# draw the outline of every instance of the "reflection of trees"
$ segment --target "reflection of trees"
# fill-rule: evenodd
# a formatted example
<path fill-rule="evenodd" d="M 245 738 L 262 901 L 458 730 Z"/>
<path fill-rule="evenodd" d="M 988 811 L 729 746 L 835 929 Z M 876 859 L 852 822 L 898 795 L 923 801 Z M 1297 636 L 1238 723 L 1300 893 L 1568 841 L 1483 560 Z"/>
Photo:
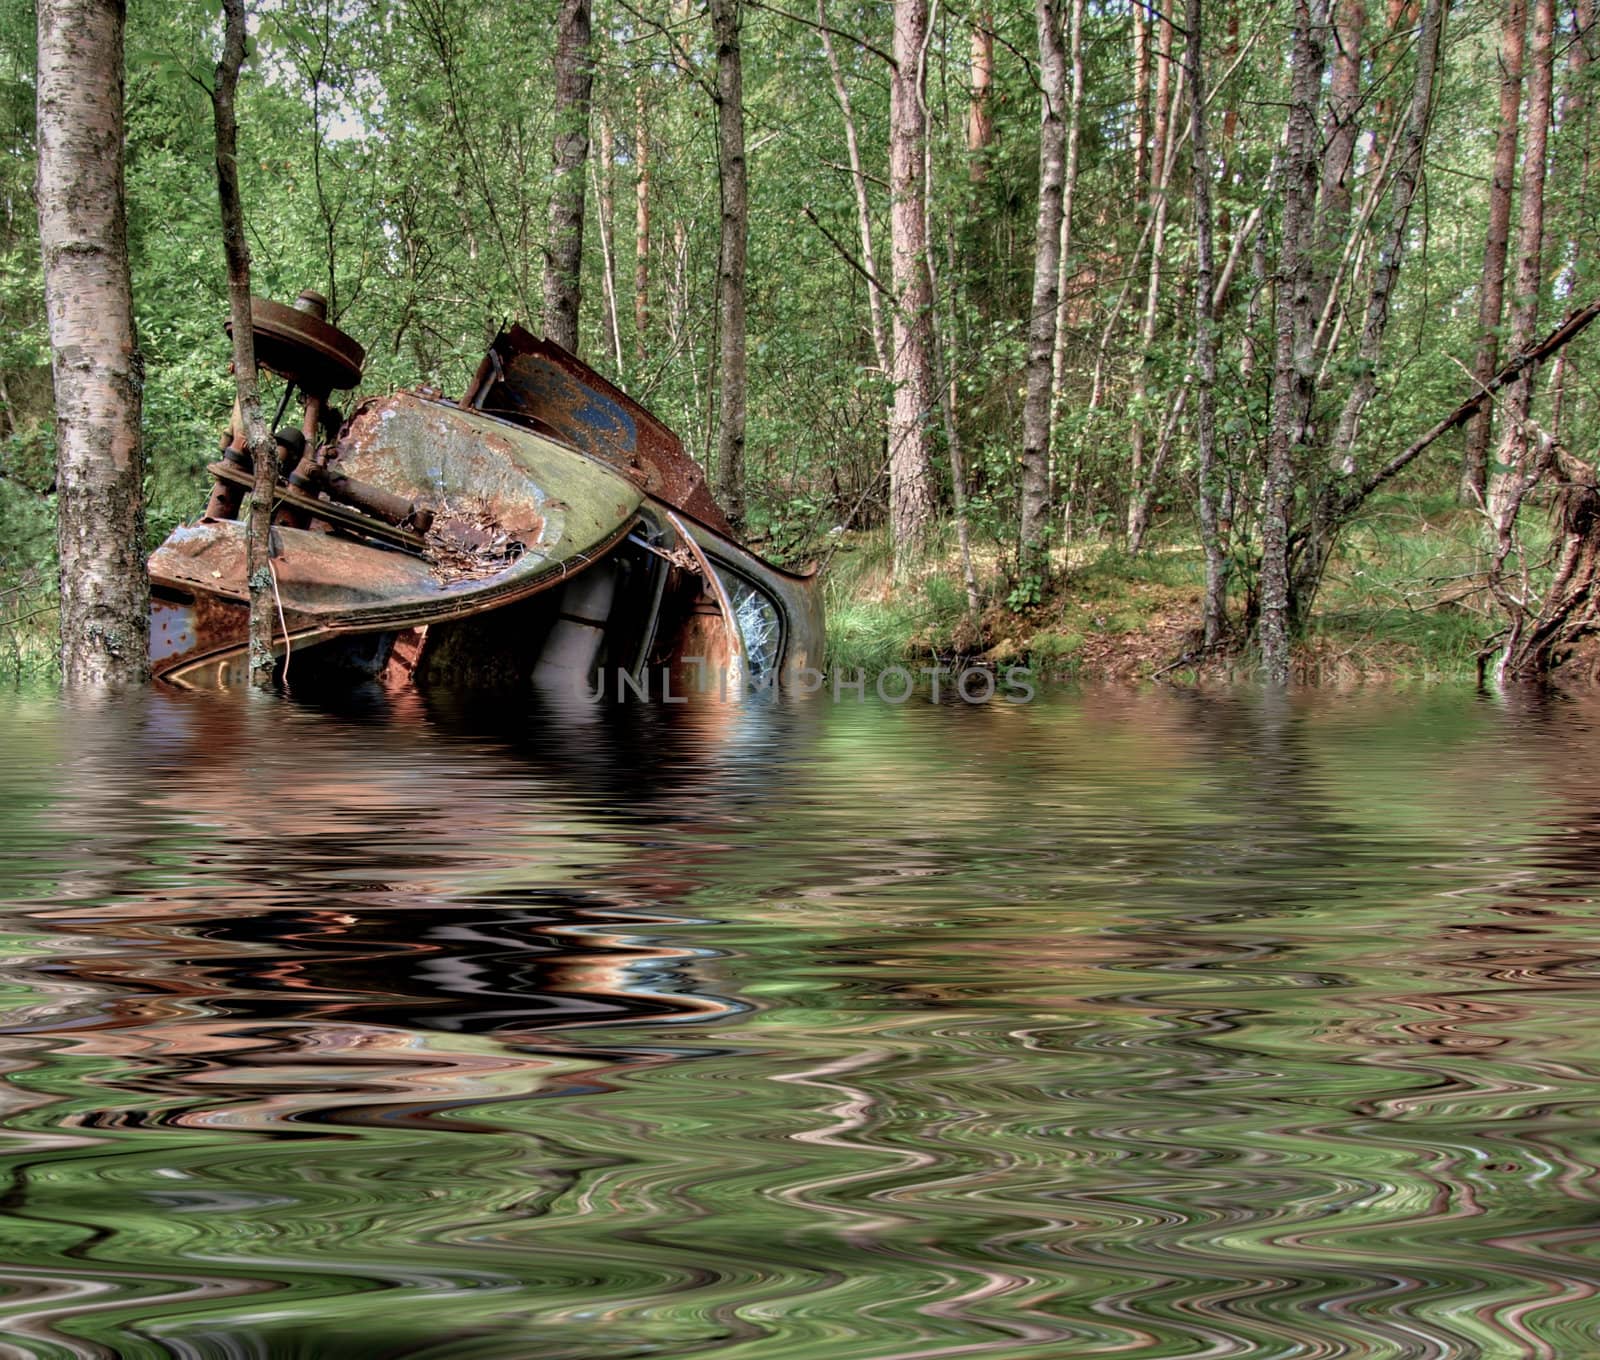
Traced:
<path fill-rule="evenodd" d="M 14 969 L 33 1001 L 6 1040 L 37 1046 L 39 1106 L 13 1115 L 52 1176 L 165 1190 L 159 1168 L 194 1169 L 197 1185 L 292 1199 L 271 1213 L 299 1291 L 356 1204 L 380 1230 L 355 1253 L 374 1279 L 398 1279 L 416 1240 L 463 1242 L 461 1269 L 523 1278 L 529 1243 L 561 1244 L 538 1258 L 540 1321 L 587 1336 L 596 1316 L 623 1328 L 682 1287 L 681 1319 L 790 1303 L 854 1318 L 853 1282 L 896 1271 L 906 1326 L 871 1353 L 912 1349 L 922 1322 L 1024 1337 L 1179 1349 L 1210 1329 L 1290 1344 L 1314 1312 L 1334 1337 L 1400 1347 L 1415 1330 L 1455 1346 L 1498 1326 L 1525 1341 L 1533 1325 L 1439 1312 L 1455 1296 L 1573 1299 L 1588 1275 L 1563 1254 L 1587 1163 L 1567 1109 L 1591 1088 L 1577 1002 L 1586 944 L 1587 849 L 1589 758 L 1562 749 L 1572 716 L 1503 717 L 1472 705 L 1328 699 L 1271 709 L 1255 696 L 1114 693 L 1028 708 L 601 709 L 581 738 L 543 712 L 428 706 L 355 713 L 176 699 L 97 767 L 115 732 L 77 734 L 76 772 L 32 836 L 50 850 L 141 792 L 109 834 L 116 854 L 28 890 L 18 923 L 49 949 L 52 971 Z M 60 1181 L 26 1172 L 10 1213 L 38 1232 L 97 1227 L 104 1259 L 126 1259 L 162 1219 L 64 1200 Z M 1524 787 L 1534 772 L 1558 782 L 1539 821 Z M 218 1276 L 276 1278 L 236 1258 Z M 739 1006 L 739 1025 L 687 1027 Z"/>

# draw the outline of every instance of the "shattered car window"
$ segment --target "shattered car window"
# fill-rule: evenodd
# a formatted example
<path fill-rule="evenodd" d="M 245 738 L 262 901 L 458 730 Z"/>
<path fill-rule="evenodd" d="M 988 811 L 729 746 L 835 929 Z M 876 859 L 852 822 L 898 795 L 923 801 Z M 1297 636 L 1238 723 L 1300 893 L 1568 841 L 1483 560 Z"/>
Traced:
<path fill-rule="evenodd" d="M 723 581 L 743 643 L 749 679 L 759 681 L 774 670 L 778 664 L 781 641 L 781 622 L 777 606 L 764 592 L 742 577 L 726 572 Z"/>

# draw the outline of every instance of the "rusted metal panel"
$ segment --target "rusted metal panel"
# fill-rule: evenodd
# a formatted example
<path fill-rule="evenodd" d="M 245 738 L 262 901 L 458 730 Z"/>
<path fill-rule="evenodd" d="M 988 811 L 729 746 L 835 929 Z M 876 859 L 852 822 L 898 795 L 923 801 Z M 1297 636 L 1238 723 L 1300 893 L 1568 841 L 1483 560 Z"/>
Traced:
<path fill-rule="evenodd" d="M 346 427 L 337 462 L 341 472 L 383 485 L 386 491 L 437 510 L 422 553 L 396 551 L 352 535 L 275 526 L 274 583 L 290 626 L 338 632 L 415 626 L 491 609 L 531 594 L 603 554 L 629 530 L 642 497 L 641 489 L 606 466 L 523 429 L 405 392 L 365 403 Z M 237 521 L 205 521 L 177 528 L 149 559 L 152 584 L 185 597 L 242 604 L 248 599 L 245 526 Z M 165 607 L 153 612 L 158 674 L 242 640 L 212 635 L 181 613 Z M 463 559 L 483 569 L 462 569 Z"/>
<path fill-rule="evenodd" d="M 640 478 L 650 496 L 727 536 L 733 529 L 707 487 L 703 470 L 688 456 L 677 436 L 653 415 L 560 346 L 514 326 L 497 337 L 490 356 L 464 401 L 478 409 L 552 432 L 575 447 Z"/>
<path fill-rule="evenodd" d="M 315 293 L 302 293 L 300 306 L 288 306 L 263 297 L 251 297 L 251 312 L 258 364 L 292 381 L 310 393 L 326 395 L 333 390 L 353 387 L 360 381 L 365 359 L 364 349 L 355 339 L 323 320 L 327 303 Z"/>

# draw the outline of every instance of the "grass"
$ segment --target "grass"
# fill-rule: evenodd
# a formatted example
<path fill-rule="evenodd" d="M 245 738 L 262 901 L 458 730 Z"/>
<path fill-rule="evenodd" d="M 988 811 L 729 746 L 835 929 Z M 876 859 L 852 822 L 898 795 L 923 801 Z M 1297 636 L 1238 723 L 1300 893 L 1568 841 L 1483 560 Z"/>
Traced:
<path fill-rule="evenodd" d="M 829 670 L 876 670 L 942 649 L 939 643 L 952 637 L 965 615 L 965 593 L 948 544 L 934 544 L 924 569 L 907 582 L 894 582 L 892 548 L 886 531 L 851 536 L 831 561 L 824 585 L 828 629 L 827 663 Z"/>
<path fill-rule="evenodd" d="M 0 580 L 0 676 L 8 675 L 16 679 L 59 677 L 59 645 L 58 616 L 55 583 L 40 572 L 24 572 Z"/>
<path fill-rule="evenodd" d="M 972 657 L 1004 665 L 1025 663 L 1056 679 L 1141 679 L 1163 671 L 1194 644 L 1203 582 L 1204 560 L 1197 542 L 1157 543 L 1134 557 L 1113 544 L 1079 543 L 1057 553 L 1049 598 L 1022 610 L 1005 606 L 1008 590 L 992 551 L 979 578 L 986 605 L 976 619 L 967 614 L 953 542 L 938 541 L 918 569 L 896 583 L 886 533 L 850 535 L 833 560 L 826 583 L 830 666 L 867 669 L 930 657 Z M 1395 494 L 1375 499 L 1363 520 L 1348 530 L 1328 568 L 1314 614 L 1298 644 L 1297 673 L 1317 683 L 1470 681 L 1476 677 L 1478 652 L 1500 624 L 1483 583 L 1487 559 L 1482 519 L 1442 496 Z M 1242 653 L 1206 664 L 1203 678 L 1192 666 L 1167 672 L 1173 680 L 1251 678 L 1250 657 Z M 1549 541 L 1543 514 L 1533 511 L 1524 527 L 1529 554 L 1537 559 Z M 1237 618 L 1245 602 L 1235 597 L 1229 607 Z"/>

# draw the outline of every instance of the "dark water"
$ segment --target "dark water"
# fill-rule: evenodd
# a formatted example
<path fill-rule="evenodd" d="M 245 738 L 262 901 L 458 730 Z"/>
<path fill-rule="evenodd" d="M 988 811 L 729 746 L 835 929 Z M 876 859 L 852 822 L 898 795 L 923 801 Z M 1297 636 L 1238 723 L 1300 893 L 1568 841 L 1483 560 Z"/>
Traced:
<path fill-rule="evenodd" d="M 502 705 L 317 706 L 148 696 L 100 711 L 41 696 L 0 698 L 0 1143 L 0 1353 L 8 1357 L 714 1357 L 720 1360 L 908 1360 L 912 1357 L 1585 1357 L 1600 1354 L 1600 703 L 1491 701 L 1460 692 L 1266 700 L 1115 692 L 983 708 L 844 706 L 636 709 L 579 726 Z"/>

